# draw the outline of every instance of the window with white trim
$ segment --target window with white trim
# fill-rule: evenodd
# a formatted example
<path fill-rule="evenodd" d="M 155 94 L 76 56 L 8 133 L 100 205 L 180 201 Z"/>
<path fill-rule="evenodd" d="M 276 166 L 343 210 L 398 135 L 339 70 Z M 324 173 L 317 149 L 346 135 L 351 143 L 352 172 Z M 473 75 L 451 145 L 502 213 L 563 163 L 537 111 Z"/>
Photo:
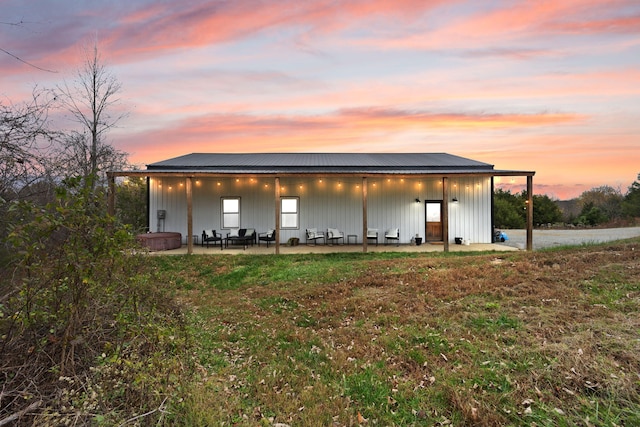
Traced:
<path fill-rule="evenodd" d="M 299 229 L 299 197 L 282 197 L 281 200 L 281 225 L 280 223 L 282 229 Z"/>
<path fill-rule="evenodd" d="M 240 228 L 240 197 L 234 197 L 232 198 L 221 198 L 222 222 L 222 229 L 227 229 Z"/>

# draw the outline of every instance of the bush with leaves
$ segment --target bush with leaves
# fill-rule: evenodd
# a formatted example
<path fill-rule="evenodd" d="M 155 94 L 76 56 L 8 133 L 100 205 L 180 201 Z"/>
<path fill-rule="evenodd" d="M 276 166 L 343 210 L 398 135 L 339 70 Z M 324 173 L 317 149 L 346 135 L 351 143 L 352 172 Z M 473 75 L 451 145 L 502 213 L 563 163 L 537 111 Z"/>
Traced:
<path fill-rule="evenodd" d="M 638 173 L 637 180 L 630 185 L 622 203 L 622 210 L 624 215 L 631 218 L 640 218 L 640 174 Z"/>
<path fill-rule="evenodd" d="M 621 206 L 623 200 L 623 196 L 620 190 L 604 184 L 603 186 L 595 187 L 582 193 L 579 198 L 579 203 L 581 207 L 581 212 L 578 221 L 588 225 L 596 225 L 602 223 L 619 219 L 623 216 Z"/>
<path fill-rule="evenodd" d="M 494 193 L 494 221 L 496 226 L 500 228 L 506 228 L 517 229 L 526 227 L 526 209 L 528 197 L 526 191 L 522 191 L 521 193 L 513 194 L 509 191 L 505 191 L 501 189 L 497 189 Z M 533 195 L 533 219 L 534 225 L 538 226 L 551 223 L 552 224 L 562 220 L 562 213 L 556 202 L 546 195 Z"/>
<path fill-rule="evenodd" d="M 136 177 L 124 181 L 121 185 L 117 185 L 115 189 L 117 202 L 116 206 L 115 215 L 121 223 L 130 226 L 133 231 L 140 233 L 148 231 L 147 224 L 148 224 L 147 211 L 147 181 L 142 177 Z"/>
<path fill-rule="evenodd" d="M 538 226 L 546 224 L 554 224 L 563 221 L 563 215 L 557 203 L 548 196 L 546 195 L 533 195 L 533 220 L 535 225 Z M 526 193 L 523 193 L 523 197 L 526 197 Z"/>
<path fill-rule="evenodd" d="M 499 228 L 518 229 L 526 227 L 526 218 L 523 212 L 523 203 L 519 196 L 513 194 L 509 191 L 505 191 L 501 189 L 497 189 L 494 193 L 494 224 Z"/>
<path fill-rule="evenodd" d="M 147 411 L 156 422 L 166 416 L 162 410 L 178 388 L 182 367 L 173 356 L 188 347 L 179 324 L 180 312 L 153 282 L 144 267 L 144 252 L 134 250 L 134 239 L 127 229 L 117 227 L 112 218 L 104 215 L 103 198 L 87 190 L 78 179 L 69 179 L 58 191 L 56 202 L 43 207 L 24 201 L 12 203 L 9 210 L 11 258 L 2 268 L 0 303 L 0 373 L 3 385 L 0 397 L 0 423 L 61 425 L 70 420 L 83 424 L 96 420 L 122 420 Z M 174 380 L 158 384 L 157 378 L 168 378 L 173 374 Z"/>
<path fill-rule="evenodd" d="M 576 224 L 590 226 L 594 226 L 608 222 L 610 219 L 599 207 L 590 202 L 583 206 L 582 210 L 580 214 L 576 220 Z"/>

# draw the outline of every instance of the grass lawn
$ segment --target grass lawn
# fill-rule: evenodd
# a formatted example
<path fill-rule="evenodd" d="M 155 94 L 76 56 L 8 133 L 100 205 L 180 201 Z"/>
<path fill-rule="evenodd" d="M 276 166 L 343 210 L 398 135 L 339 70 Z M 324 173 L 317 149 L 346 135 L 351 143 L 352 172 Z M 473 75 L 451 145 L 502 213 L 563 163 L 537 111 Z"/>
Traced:
<path fill-rule="evenodd" d="M 163 285 L 171 288 L 184 308 L 198 373 L 190 383 L 184 401 L 176 408 L 184 425 L 239 425 L 344 426 L 367 425 L 590 426 L 640 426 L 640 239 L 601 245 L 593 245 L 549 251 L 472 254 L 377 254 L 161 256 L 149 258 Z"/>

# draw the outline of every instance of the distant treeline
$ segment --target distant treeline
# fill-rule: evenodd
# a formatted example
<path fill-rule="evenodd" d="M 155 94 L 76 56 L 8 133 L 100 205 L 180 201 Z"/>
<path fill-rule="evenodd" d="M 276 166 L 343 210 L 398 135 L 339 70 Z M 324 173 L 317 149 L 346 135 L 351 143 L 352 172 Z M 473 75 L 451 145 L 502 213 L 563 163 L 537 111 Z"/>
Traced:
<path fill-rule="evenodd" d="M 640 217 L 640 173 L 637 178 L 628 188 L 624 195 L 621 190 L 608 186 L 596 187 L 582 193 L 578 198 L 567 201 L 552 200 L 548 195 L 533 195 L 533 216 L 534 226 L 560 225 L 583 226 L 595 226 L 605 224 L 634 224 Z M 497 228 L 525 228 L 528 193 L 524 191 L 513 194 L 507 190 L 497 189 L 494 193 L 494 223 Z"/>

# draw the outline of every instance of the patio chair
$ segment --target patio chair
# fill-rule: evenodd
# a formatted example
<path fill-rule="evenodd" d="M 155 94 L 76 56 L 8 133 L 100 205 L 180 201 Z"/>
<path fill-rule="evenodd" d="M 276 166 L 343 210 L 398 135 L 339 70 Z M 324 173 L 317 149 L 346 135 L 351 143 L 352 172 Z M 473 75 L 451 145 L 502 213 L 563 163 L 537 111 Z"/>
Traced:
<path fill-rule="evenodd" d="M 217 244 L 217 242 L 220 242 L 220 246 L 221 250 L 223 249 L 222 245 L 223 239 L 221 235 L 216 232 L 216 230 L 203 230 L 202 234 L 202 238 L 201 245 L 204 247 L 206 243 L 206 247 L 208 248 L 210 243 L 212 243 L 215 247 Z"/>
<path fill-rule="evenodd" d="M 309 245 L 310 240 L 314 245 L 316 244 L 316 240 L 320 240 L 321 238 L 324 242 L 325 237 L 323 232 L 318 232 L 316 228 L 308 228 L 310 229 L 306 229 L 306 244 Z"/>
<path fill-rule="evenodd" d="M 378 246 L 378 229 L 373 229 L 369 228 L 368 230 L 367 228 L 367 240 L 371 240 L 375 239 L 376 246 Z"/>
<path fill-rule="evenodd" d="M 231 244 L 239 245 L 242 244 L 245 250 L 249 245 L 249 244 L 253 246 L 254 242 L 256 242 L 256 234 L 255 229 L 250 228 L 244 229 L 232 229 L 227 235 L 225 242 L 225 247 L 227 247 Z"/>
<path fill-rule="evenodd" d="M 399 228 L 390 228 L 392 229 L 388 229 L 385 233 L 385 244 L 386 246 L 388 240 L 395 240 L 396 242 L 396 246 L 399 246 Z"/>
<path fill-rule="evenodd" d="M 326 236 L 327 241 L 333 243 L 333 241 L 338 241 L 342 239 L 344 245 L 344 233 L 337 229 L 333 228 L 328 228 L 327 233 L 327 238 Z"/>
<path fill-rule="evenodd" d="M 258 234 L 258 246 L 260 246 L 260 241 L 266 241 L 267 247 L 268 249 L 269 245 L 269 242 L 275 242 L 275 230 L 271 229 L 266 232 Z"/>

